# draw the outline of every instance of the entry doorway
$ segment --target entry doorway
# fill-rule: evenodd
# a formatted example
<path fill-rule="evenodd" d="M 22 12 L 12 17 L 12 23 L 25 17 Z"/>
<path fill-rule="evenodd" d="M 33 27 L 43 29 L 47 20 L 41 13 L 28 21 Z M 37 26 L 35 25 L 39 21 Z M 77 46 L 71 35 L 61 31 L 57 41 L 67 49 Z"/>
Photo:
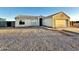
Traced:
<path fill-rule="evenodd" d="M 7 22 L 7 27 L 11 27 L 11 22 Z"/>
<path fill-rule="evenodd" d="M 39 26 L 42 26 L 44 24 L 42 23 L 43 19 L 41 17 L 39 20 Z"/>

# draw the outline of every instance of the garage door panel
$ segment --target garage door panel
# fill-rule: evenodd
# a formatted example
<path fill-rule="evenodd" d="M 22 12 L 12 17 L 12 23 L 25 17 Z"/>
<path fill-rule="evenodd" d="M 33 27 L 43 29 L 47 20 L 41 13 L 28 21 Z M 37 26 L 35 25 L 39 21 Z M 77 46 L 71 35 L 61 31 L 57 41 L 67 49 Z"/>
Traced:
<path fill-rule="evenodd" d="M 66 20 L 56 20 L 56 27 L 66 27 Z"/>

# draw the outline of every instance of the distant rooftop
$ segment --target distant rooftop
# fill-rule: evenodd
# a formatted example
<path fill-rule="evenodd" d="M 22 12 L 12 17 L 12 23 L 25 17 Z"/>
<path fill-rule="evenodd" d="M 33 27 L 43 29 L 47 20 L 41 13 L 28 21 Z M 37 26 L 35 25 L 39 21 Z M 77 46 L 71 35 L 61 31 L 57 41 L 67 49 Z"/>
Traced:
<path fill-rule="evenodd" d="M 0 21 L 6 21 L 6 19 L 2 18 L 0 18 Z"/>

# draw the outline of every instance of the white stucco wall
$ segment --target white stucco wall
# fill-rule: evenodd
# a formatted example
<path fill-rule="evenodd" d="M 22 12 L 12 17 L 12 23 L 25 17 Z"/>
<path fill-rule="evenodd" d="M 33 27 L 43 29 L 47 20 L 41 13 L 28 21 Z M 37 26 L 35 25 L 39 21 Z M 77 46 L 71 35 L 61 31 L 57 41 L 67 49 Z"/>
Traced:
<path fill-rule="evenodd" d="M 39 26 L 39 20 L 37 19 L 23 19 L 25 20 L 21 19 L 16 19 L 15 23 L 15 27 L 20 27 L 33 26 Z M 20 25 L 19 22 L 20 21 L 26 22 L 25 23 L 24 25 Z"/>
<path fill-rule="evenodd" d="M 46 26 L 52 27 L 53 26 L 52 22 L 53 23 L 52 21 L 52 17 L 47 17 L 43 19 L 43 25 Z"/>

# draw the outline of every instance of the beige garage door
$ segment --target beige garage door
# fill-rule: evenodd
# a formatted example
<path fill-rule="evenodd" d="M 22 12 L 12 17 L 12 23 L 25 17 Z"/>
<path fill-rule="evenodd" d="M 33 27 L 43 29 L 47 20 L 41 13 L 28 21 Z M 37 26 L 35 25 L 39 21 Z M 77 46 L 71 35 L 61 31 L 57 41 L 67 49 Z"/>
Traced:
<path fill-rule="evenodd" d="M 58 27 L 66 27 L 67 26 L 66 21 L 67 20 L 56 20 L 55 22 L 55 26 Z"/>

